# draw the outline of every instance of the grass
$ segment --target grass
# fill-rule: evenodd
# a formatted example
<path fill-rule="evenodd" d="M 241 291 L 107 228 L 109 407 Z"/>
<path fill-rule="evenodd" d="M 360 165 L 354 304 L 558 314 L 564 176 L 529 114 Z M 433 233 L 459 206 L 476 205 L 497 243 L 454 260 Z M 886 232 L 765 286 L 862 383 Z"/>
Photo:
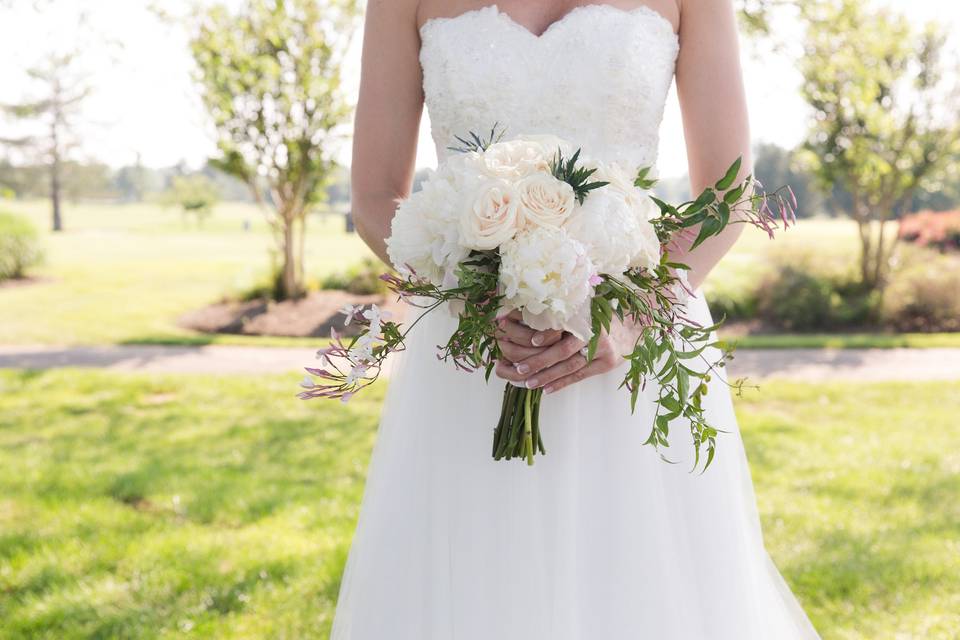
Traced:
<path fill-rule="evenodd" d="M 67 206 L 65 234 L 43 234 L 49 260 L 36 274 L 42 279 L 38 284 L 0 289 L 0 344 L 47 344 L 64 345 L 121 343 L 183 345 L 297 346 L 314 345 L 317 340 L 244 336 L 199 334 L 176 326 L 179 315 L 261 282 L 268 272 L 272 239 L 261 212 L 252 205 L 229 203 L 219 206 L 201 228 L 185 223 L 176 211 L 151 204 L 114 205 L 82 204 Z M 803 253 L 815 248 L 819 259 L 846 262 L 857 252 L 855 229 L 848 220 L 805 220 L 772 242 L 760 231 L 748 230 L 733 251 L 717 267 L 706 286 L 708 290 L 728 291 L 749 285 L 769 269 L 771 250 Z M 877 334 L 801 335 L 748 336 L 737 341 L 741 348 L 823 348 L 960 347 L 960 334 Z M 354 263 L 371 254 L 357 236 L 345 234 L 340 216 L 312 217 L 306 255 L 309 274 L 314 278 Z M 27 215 L 39 229 L 47 229 L 48 205 L 42 201 L 3 203 L 2 208 Z"/>
<path fill-rule="evenodd" d="M 379 409 L 380 391 L 349 405 L 309 406 L 295 399 L 296 378 L 160 378 L 60 371 L 56 373 L 5 373 L 0 376 L 0 615 L 0 638 L 161 638 L 189 631 L 196 637 L 249 638 L 293 638 L 326 637 Z"/>
<path fill-rule="evenodd" d="M 184 225 L 177 212 L 154 205 L 79 205 L 66 208 L 66 233 L 43 235 L 48 257 L 46 265 L 35 273 L 42 279 L 38 284 L 0 289 L 0 344 L 102 344 L 140 342 L 245 344 L 242 339 L 203 336 L 176 326 L 176 320 L 181 314 L 218 300 L 228 293 L 245 290 L 266 278 L 273 242 L 261 213 L 253 206 L 231 203 L 220 206 L 202 228 Z M 316 277 L 371 255 L 358 237 L 344 233 L 342 216 L 314 216 L 310 221 L 307 242 L 308 276 Z M 47 204 L 39 202 L 1 204 L 3 208 L 27 215 L 40 229 L 47 229 Z M 250 231 L 244 231 L 244 222 L 250 223 Z"/>
<path fill-rule="evenodd" d="M 0 634 L 5 638 L 165 638 L 185 633 L 207 638 L 326 638 L 383 393 L 381 386 L 350 404 L 309 405 L 292 400 L 296 377 L 153 376 L 62 370 L 0 373 Z M 949 639 L 960 629 L 960 432 L 954 420 L 960 409 L 960 384 L 805 385 L 769 382 L 762 392 L 739 400 L 738 410 L 752 465 L 768 548 L 826 640 Z"/>
<path fill-rule="evenodd" d="M 960 348 L 960 333 L 905 333 L 901 334 L 883 333 L 856 333 L 848 334 L 788 334 L 750 335 L 728 339 L 729 342 L 742 349 L 798 349 L 802 348 L 835 349 L 881 349 L 904 348 L 926 349 L 937 348 Z"/>

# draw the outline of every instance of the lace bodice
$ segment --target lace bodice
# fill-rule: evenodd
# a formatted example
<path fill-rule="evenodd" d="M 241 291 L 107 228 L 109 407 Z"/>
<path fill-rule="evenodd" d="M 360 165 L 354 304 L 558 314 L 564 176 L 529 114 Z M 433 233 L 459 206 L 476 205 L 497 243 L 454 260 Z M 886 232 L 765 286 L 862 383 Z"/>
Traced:
<path fill-rule="evenodd" d="M 439 159 L 447 156 L 455 135 L 486 132 L 496 123 L 506 127 L 508 135 L 553 134 L 583 147 L 585 154 L 626 166 L 647 166 L 656 163 L 659 129 L 679 50 L 679 41 L 667 19 L 645 6 L 630 11 L 603 4 L 578 6 L 538 36 L 493 5 L 448 18 L 432 18 L 421 26 L 421 60 L 425 98 Z"/>

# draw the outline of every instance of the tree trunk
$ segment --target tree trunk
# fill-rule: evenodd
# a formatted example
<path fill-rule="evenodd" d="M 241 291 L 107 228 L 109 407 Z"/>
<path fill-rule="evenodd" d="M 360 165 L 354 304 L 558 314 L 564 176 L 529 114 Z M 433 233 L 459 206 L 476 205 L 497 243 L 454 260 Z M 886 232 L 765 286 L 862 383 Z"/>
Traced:
<path fill-rule="evenodd" d="M 61 163 L 58 146 L 59 142 L 56 127 L 54 127 L 53 134 L 53 145 L 50 174 L 51 180 L 52 222 L 52 231 L 58 232 L 63 230 L 61 206 L 61 188 L 62 184 L 61 175 Z"/>
<path fill-rule="evenodd" d="M 299 294 L 299 285 L 296 261 L 295 218 L 285 216 L 283 220 L 283 233 L 281 250 L 283 257 L 281 272 L 281 290 L 278 297 L 283 300 L 296 298 Z"/>
<path fill-rule="evenodd" d="M 872 272 L 870 267 L 871 261 L 871 239 L 872 231 L 869 216 L 864 214 L 862 201 L 859 191 L 852 192 L 853 202 L 853 216 L 858 226 L 858 231 L 860 239 L 860 271 L 861 283 L 866 287 L 871 287 L 870 283 Z"/>

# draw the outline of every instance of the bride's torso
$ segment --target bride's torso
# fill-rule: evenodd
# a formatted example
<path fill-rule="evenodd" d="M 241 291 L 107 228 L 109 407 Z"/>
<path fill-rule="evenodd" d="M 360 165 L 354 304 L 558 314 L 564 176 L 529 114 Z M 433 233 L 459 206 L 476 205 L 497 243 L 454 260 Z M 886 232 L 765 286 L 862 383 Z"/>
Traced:
<path fill-rule="evenodd" d="M 470 9 L 444 17 L 427 18 L 420 27 L 424 94 L 439 158 L 446 156 L 457 135 L 488 132 L 496 123 L 507 129 L 507 135 L 550 134 L 565 138 L 584 148 L 586 154 L 632 167 L 655 164 L 659 129 L 679 50 L 679 40 L 670 21 L 661 13 L 645 5 L 628 8 L 606 4 L 588 4 L 575 7 L 547 25 L 539 35 L 496 5 Z"/>

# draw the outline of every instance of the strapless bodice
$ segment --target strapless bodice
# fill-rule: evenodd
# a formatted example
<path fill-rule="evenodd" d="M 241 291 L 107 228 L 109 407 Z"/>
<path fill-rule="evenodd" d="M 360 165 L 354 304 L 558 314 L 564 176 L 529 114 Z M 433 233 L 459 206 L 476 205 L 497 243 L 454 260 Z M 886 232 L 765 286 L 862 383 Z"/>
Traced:
<path fill-rule="evenodd" d="M 679 50 L 678 37 L 665 17 L 647 7 L 625 10 L 601 3 L 577 7 L 538 36 L 493 5 L 463 13 L 451 18 L 432 18 L 421 26 L 421 60 L 425 98 L 438 155 L 442 162 L 457 135 L 488 132 L 496 123 L 505 128 L 508 136 L 528 134 L 554 134 L 583 147 L 585 154 L 625 166 L 655 165 L 659 136 L 659 129 Z"/>

